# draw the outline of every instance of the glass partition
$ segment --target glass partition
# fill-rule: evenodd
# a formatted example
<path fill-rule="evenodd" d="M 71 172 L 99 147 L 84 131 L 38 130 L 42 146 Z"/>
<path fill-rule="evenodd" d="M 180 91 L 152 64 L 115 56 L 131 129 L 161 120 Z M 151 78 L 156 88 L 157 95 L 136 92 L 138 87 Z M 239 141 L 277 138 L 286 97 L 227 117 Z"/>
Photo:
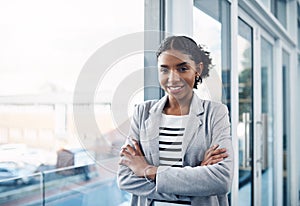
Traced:
<path fill-rule="evenodd" d="M 239 118 L 238 129 L 237 133 L 239 140 L 239 198 L 239 205 L 250 205 L 253 200 L 253 160 L 253 115 L 253 37 L 252 35 L 253 31 L 251 27 L 240 18 L 238 21 L 238 58 L 239 92 Z"/>
<path fill-rule="evenodd" d="M 210 52 L 212 60 L 213 67 L 208 78 L 203 80 L 203 83 L 198 88 L 196 92 L 201 98 L 222 102 L 227 105 L 230 111 L 230 69 L 231 65 L 230 38 L 230 5 L 228 1 L 224 0 L 220 1 L 214 0 L 196 0 L 194 3 L 194 13 L 193 38 L 201 45 Z"/>
<path fill-rule="evenodd" d="M 288 0 L 271 0 L 271 11 L 273 14 L 286 29 L 287 27 L 287 4 Z"/>
<path fill-rule="evenodd" d="M 289 192 L 290 184 L 290 160 L 289 162 L 290 156 L 290 152 L 289 154 L 290 149 L 289 144 L 290 146 L 290 106 L 289 108 L 290 100 L 290 87 L 289 89 L 290 80 L 289 76 L 290 72 L 290 56 L 288 52 L 284 50 L 282 50 L 282 84 L 283 88 L 282 89 L 283 115 L 282 123 L 283 125 L 283 179 L 283 204 L 286 205 L 290 205 L 290 201 L 289 197 L 290 191 Z"/>
<path fill-rule="evenodd" d="M 130 94 L 129 102 L 122 102 L 123 112 L 127 118 L 132 114 L 133 105 L 143 100 L 143 89 L 144 85 L 143 72 L 144 67 L 143 42 L 139 46 L 139 50 L 112 60 L 111 64 L 104 68 L 99 65 L 106 59 L 98 59 L 95 73 L 90 73 L 85 83 L 89 87 L 91 83 L 90 79 L 98 72 L 103 74 L 95 86 L 96 90 L 91 104 L 79 103 L 83 109 L 92 108 L 96 127 L 100 131 L 100 135 L 89 133 L 81 139 L 74 121 L 74 92 L 82 71 L 91 57 L 101 49 L 124 36 L 144 30 L 144 1 L 138 0 L 116 1 L 60 1 L 56 0 L 43 3 L 37 0 L 26 1 L 1 1 L 0 12 L 1 36 L 0 41 L 0 151 L 0 169 L 1 181 L 7 178 L 16 178 L 20 175 L 28 176 L 37 173 L 44 176 L 22 185 L 16 184 L 0 186 L 0 204 L 23 205 L 41 205 L 41 201 L 45 201 L 49 205 L 61 205 L 67 199 L 81 199 L 77 205 L 92 205 L 92 199 L 98 200 L 93 205 L 116 205 L 125 201 L 120 191 L 115 184 L 120 145 L 124 142 L 125 132 L 128 128 L 127 119 L 113 116 L 118 112 L 112 108 L 121 102 L 114 99 L 121 91 Z M 91 164 L 86 157 L 77 151 L 84 148 L 86 154 L 94 161 L 98 163 L 98 169 L 89 177 L 77 173 L 63 174 L 54 170 L 66 167 Z M 69 150 L 70 163 L 64 165 L 58 164 L 59 155 L 62 150 Z M 84 195 L 95 187 L 100 193 L 93 193 L 94 197 Z M 126 90 L 134 84 L 139 90 L 134 92 Z M 34 166 L 32 170 L 24 166 L 24 162 Z M 120 51 L 123 42 L 115 47 L 115 51 Z M 129 12 L 133 4 L 136 12 Z M 135 81 L 128 81 L 131 77 L 136 77 Z M 79 158 L 70 157 L 73 152 Z M 12 166 L 11 162 L 22 165 Z M 66 201 L 65 205 L 75 205 Z M 14 199 L 15 203 L 8 203 Z M 48 170 L 54 171 L 49 174 Z"/>
<path fill-rule="evenodd" d="M 274 102 L 273 85 L 272 81 L 274 76 L 273 57 L 273 45 L 263 38 L 261 38 L 261 108 L 262 112 L 261 116 L 262 136 L 262 145 L 261 149 L 262 161 L 262 179 L 261 186 L 263 193 L 261 201 L 262 205 L 273 205 L 274 181 L 274 161 L 273 157 L 274 147 Z"/>

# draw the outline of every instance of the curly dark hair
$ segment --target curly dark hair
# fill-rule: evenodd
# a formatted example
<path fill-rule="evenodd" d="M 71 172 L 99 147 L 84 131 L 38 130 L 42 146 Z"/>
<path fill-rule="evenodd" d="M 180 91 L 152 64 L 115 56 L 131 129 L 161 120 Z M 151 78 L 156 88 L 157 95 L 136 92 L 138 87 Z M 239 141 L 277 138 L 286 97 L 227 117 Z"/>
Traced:
<path fill-rule="evenodd" d="M 197 66 L 201 61 L 203 64 L 203 69 L 199 79 L 195 78 L 195 81 L 194 88 L 197 88 L 198 82 L 202 83 L 202 79 L 208 77 L 209 75 L 209 71 L 212 67 L 212 60 L 210 56 L 210 52 L 204 50 L 202 46 L 197 44 L 192 38 L 185 36 L 171 36 L 166 38 L 165 38 L 160 45 L 156 53 L 157 58 L 165 51 L 173 49 L 181 52 L 190 56 L 190 57 L 196 64 Z"/>

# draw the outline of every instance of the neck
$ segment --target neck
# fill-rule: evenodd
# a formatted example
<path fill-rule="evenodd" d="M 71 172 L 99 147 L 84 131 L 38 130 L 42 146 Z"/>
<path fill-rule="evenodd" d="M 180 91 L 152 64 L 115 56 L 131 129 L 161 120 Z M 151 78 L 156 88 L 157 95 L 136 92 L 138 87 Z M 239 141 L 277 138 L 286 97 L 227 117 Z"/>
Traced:
<path fill-rule="evenodd" d="M 173 115 L 185 115 L 189 114 L 190 105 L 192 100 L 192 96 L 183 100 L 178 100 L 171 96 L 169 96 L 168 100 L 165 106 L 164 111 L 166 114 Z"/>

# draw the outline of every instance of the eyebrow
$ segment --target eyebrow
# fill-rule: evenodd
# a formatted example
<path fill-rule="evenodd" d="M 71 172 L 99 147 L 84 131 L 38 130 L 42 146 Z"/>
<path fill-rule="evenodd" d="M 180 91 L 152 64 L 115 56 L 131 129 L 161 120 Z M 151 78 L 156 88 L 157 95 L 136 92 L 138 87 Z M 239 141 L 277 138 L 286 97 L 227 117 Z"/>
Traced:
<path fill-rule="evenodd" d="M 189 63 L 187 62 L 183 62 L 178 64 L 175 66 L 177 67 L 183 66 Z M 160 65 L 160 67 L 168 68 L 167 67 L 169 66 L 165 65 Z"/>

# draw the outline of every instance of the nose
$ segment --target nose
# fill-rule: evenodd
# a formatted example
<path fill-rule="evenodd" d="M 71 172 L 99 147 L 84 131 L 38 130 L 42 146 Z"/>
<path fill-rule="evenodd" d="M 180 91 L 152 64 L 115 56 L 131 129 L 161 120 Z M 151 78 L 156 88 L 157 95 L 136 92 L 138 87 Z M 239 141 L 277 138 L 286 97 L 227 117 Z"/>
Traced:
<path fill-rule="evenodd" d="M 168 80 L 170 82 L 176 82 L 180 81 L 180 78 L 178 74 L 176 73 L 178 72 L 172 71 L 169 73 Z"/>

